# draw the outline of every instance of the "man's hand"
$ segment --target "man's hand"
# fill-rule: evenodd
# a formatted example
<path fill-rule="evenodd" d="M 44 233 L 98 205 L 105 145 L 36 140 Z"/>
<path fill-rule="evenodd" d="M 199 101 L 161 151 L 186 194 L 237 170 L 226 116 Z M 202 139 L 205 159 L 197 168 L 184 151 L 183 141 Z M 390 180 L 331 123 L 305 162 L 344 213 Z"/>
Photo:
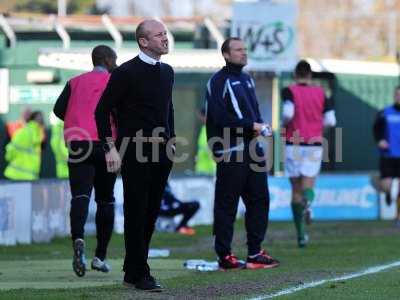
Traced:
<path fill-rule="evenodd" d="M 107 167 L 107 171 L 113 173 L 117 173 L 121 166 L 121 159 L 119 154 L 116 148 L 114 147 L 113 147 L 105 154 L 105 158 Z"/>
<path fill-rule="evenodd" d="M 264 125 L 263 123 L 258 123 L 254 122 L 253 125 L 253 129 L 255 133 L 256 136 L 259 136 L 260 135 Z"/>
<path fill-rule="evenodd" d="M 389 143 L 385 140 L 383 139 L 379 141 L 378 144 L 378 148 L 383 149 L 381 150 L 385 150 L 389 148 Z"/>
<path fill-rule="evenodd" d="M 263 123 L 253 123 L 253 129 L 255 132 L 255 136 L 271 136 L 272 130 L 270 126 L 270 125 Z"/>

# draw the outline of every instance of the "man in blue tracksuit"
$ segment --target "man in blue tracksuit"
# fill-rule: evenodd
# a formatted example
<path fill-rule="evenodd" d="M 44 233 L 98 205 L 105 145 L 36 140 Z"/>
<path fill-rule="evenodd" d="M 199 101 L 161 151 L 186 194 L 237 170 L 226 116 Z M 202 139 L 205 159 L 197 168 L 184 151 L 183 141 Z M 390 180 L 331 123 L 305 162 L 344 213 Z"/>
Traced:
<path fill-rule="evenodd" d="M 223 44 L 221 50 L 227 65 L 212 76 L 207 85 L 206 105 L 207 109 L 207 120 L 206 124 L 208 143 L 213 152 L 217 165 L 217 174 L 215 192 L 214 217 L 215 250 L 218 256 L 219 264 L 222 269 L 249 268 L 269 268 L 278 266 L 279 262 L 267 254 L 261 247 L 267 228 L 269 208 L 269 195 L 267 182 L 266 163 L 263 150 L 255 138 L 260 135 L 266 135 L 265 131 L 270 127 L 264 124 L 259 111 L 254 82 L 250 76 L 241 70 L 247 63 L 247 50 L 243 42 L 237 38 L 229 38 Z M 231 251 L 231 245 L 233 234 L 233 226 L 236 216 L 239 197 L 243 199 L 246 209 L 245 222 L 247 233 L 248 257 L 244 266 Z"/>
<path fill-rule="evenodd" d="M 395 89 L 394 98 L 394 104 L 385 108 L 378 113 L 373 128 L 374 137 L 380 154 L 380 170 L 381 180 L 378 188 L 386 194 L 386 201 L 388 205 L 391 204 L 391 196 L 390 194 L 393 178 L 400 178 L 400 86 Z M 397 213 L 396 224 L 400 225 L 400 191 L 397 197 Z"/>

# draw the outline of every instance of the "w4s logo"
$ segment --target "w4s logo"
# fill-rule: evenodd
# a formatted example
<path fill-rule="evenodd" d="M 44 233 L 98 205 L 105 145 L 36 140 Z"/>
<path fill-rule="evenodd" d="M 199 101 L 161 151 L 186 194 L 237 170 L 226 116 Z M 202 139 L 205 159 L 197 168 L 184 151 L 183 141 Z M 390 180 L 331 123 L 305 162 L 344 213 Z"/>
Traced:
<path fill-rule="evenodd" d="M 251 59 L 260 60 L 271 59 L 283 54 L 292 44 L 294 36 L 294 32 L 292 28 L 281 22 L 276 22 L 258 26 L 251 26 L 238 28 L 238 34 L 246 43 L 249 48 L 249 55 Z"/>

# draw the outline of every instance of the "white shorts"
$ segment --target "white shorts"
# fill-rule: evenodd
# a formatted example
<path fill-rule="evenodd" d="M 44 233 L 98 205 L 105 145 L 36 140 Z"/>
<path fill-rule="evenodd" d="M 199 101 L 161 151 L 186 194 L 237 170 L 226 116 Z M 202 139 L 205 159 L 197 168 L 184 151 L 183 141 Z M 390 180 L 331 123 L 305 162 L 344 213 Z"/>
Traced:
<path fill-rule="evenodd" d="M 311 177 L 315 177 L 319 174 L 321 166 L 323 149 L 322 146 L 312 146 L 290 145 L 286 145 L 285 152 L 285 175 L 288 177 L 298 177 L 302 176 Z"/>

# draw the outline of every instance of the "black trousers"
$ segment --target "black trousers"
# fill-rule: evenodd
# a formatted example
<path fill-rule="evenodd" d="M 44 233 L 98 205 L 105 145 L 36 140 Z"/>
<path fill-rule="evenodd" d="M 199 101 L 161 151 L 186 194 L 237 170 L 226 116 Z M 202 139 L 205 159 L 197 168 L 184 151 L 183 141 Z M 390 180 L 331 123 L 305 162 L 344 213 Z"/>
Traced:
<path fill-rule="evenodd" d="M 380 169 L 381 178 L 400 178 L 400 158 L 389 157 L 385 157 L 381 156 L 380 159 L 379 165 Z"/>
<path fill-rule="evenodd" d="M 181 229 L 179 228 L 187 226 L 188 221 L 193 217 L 200 207 L 200 206 L 199 202 L 195 201 L 191 201 L 193 202 L 181 202 L 178 207 L 172 207 L 164 210 L 162 209 L 159 214 L 161 216 L 169 217 L 173 217 L 179 215 L 183 215 L 182 219 L 178 225 L 177 224 L 176 230 Z"/>
<path fill-rule="evenodd" d="M 133 283 L 146 276 L 150 275 L 150 269 L 147 263 L 149 246 L 159 212 L 162 197 L 172 166 L 172 162 L 167 156 L 165 144 L 142 143 L 144 157 L 149 160 L 146 162 L 141 161 L 136 148 L 138 144 L 131 142 L 128 146 L 122 162 L 122 175 L 124 191 L 124 227 L 125 247 L 126 251 L 123 270 L 125 271 L 125 281 Z M 154 152 L 158 153 L 159 159 L 152 159 Z"/>
<path fill-rule="evenodd" d="M 91 147 L 88 141 L 71 142 L 68 166 L 69 168 L 69 179 L 72 197 L 70 215 L 72 241 L 78 238 L 84 238 L 84 226 L 87 220 L 90 197 L 93 187 L 95 192 L 95 200 L 97 205 L 96 218 L 96 228 L 97 246 L 95 256 L 103 260 L 105 259 L 108 245 L 112 234 L 114 223 L 114 203 L 115 201 L 113 192 L 116 179 L 116 174 L 107 172 L 104 152 L 99 143 L 94 142 Z"/>
<path fill-rule="evenodd" d="M 233 236 L 233 227 L 237 212 L 239 197 L 242 197 L 246 209 L 245 218 L 245 224 L 247 235 L 248 254 L 253 255 L 259 252 L 267 229 L 269 209 L 269 195 L 267 179 L 267 174 L 265 168 L 265 161 L 257 163 L 250 158 L 249 152 L 245 150 L 242 161 L 236 162 L 235 159 L 217 163 L 217 174 L 215 192 L 214 215 L 214 225 L 213 230 L 215 237 L 215 250 L 217 254 L 221 258 L 231 253 L 231 244 Z"/>

